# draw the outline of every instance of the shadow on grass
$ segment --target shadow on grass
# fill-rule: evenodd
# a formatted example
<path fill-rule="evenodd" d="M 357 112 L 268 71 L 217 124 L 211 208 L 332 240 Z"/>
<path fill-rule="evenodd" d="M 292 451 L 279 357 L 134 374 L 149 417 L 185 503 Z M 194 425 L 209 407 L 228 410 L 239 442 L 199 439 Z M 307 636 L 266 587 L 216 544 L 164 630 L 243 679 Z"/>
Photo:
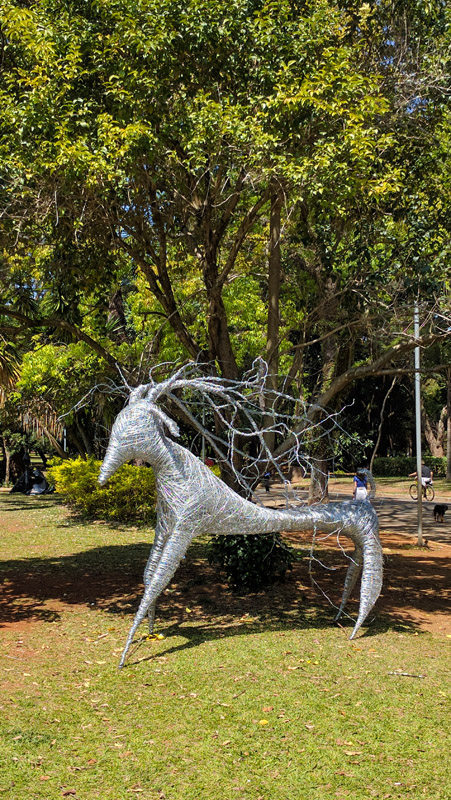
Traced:
<path fill-rule="evenodd" d="M 150 543 L 102 546 L 66 556 L 45 558 L 35 557 L 24 559 L 3 561 L 1 567 L 4 578 L 0 606 L 0 625 L 32 618 L 44 620 L 58 617 L 58 610 L 49 611 L 44 605 L 47 601 L 59 601 L 65 604 L 85 605 L 89 607 L 108 604 L 107 610 L 131 613 L 142 579 L 142 574 L 150 549 Z"/>
<path fill-rule="evenodd" d="M 26 496 L 20 493 L 15 494 L 8 494 L 2 498 L 7 502 L 2 502 L 2 514 L 8 515 L 9 513 L 42 511 L 42 504 L 45 504 L 45 509 L 63 507 L 62 499 L 54 493 L 45 495 L 32 495 Z"/>
<path fill-rule="evenodd" d="M 321 549 L 321 560 L 335 571 L 318 571 L 316 576 L 324 597 L 308 584 L 307 562 L 296 562 L 284 582 L 276 583 L 266 591 L 248 595 L 233 594 L 222 582 L 215 569 L 208 564 L 206 543 L 195 542 L 190 547 L 172 582 L 159 599 L 157 608 L 158 630 L 184 637 L 187 642 L 170 647 L 165 652 L 196 646 L 200 642 L 225 636 L 244 635 L 266 630 L 301 629 L 308 627 L 323 628 L 332 624 L 334 609 L 326 599 L 339 603 L 347 563 L 337 549 L 325 547 Z M 67 606 L 73 604 L 89 609 L 98 608 L 110 614 L 132 617 L 137 609 L 142 591 L 142 575 L 150 549 L 149 542 L 97 547 L 71 555 L 10 560 L 2 563 L 3 584 L 0 599 L 0 626 L 8 626 L 26 621 L 47 622 L 57 619 Z M 417 558 L 410 558 L 408 569 L 402 553 L 390 556 L 386 568 L 383 592 L 364 634 L 374 636 L 389 630 L 419 631 L 423 614 L 444 613 L 451 582 L 451 559 L 438 559 L 426 551 L 421 551 Z M 345 617 L 339 624 L 350 634 L 354 622 Z M 358 596 L 349 602 L 349 614 L 356 617 Z M 192 609 L 187 625 L 187 607 Z M 246 614 L 256 622 L 246 621 Z"/>
<path fill-rule="evenodd" d="M 123 668 L 129 668 L 167 656 L 197 647 L 208 642 L 232 637 L 256 635 L 270 631 L 279 632 L 311 629 L 324 630 L 335 626 L 331 614 L 327 615 L 325 609 L 309 606 L 304 613 L 299 610 L 295 616 L 266 617 L 252 623 L 237 620 L 234 624 L 225 624 L 221 618 L 216 624 L 198 625 L 174 624 L 165 629 L 164 636 L 168 640 L 164 647 L 159 646 L 158 651 L 145 656 L 141 646 L 147 637 L 136 637 Z M 356 643 L 361 636 L 369 637 L 378 636 L 384 633 L 396 631 L 404 634 L 413 633 L 418 635 L 417 626 L 413 623 L 400 623 L 387 618 L 380 619 L 373 617 L 355 640 Z M 345 629 L 349 636 L 355 622 L 348 620 L 348 624 L 340 622 L 339 627 Z M 184 638 L 183 642 L 171 645 L 170 637 Z"/>

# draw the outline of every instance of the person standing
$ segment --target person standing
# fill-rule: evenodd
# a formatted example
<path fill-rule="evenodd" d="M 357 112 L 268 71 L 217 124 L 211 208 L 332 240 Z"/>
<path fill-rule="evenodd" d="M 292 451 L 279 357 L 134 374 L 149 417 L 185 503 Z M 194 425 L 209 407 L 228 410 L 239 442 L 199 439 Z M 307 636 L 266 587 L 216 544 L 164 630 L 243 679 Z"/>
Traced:
<path fill-rule="evenodd" d="M 269 493 L 270 489 L 270 485 L 271 473 L 270 471 L 266 471 L 263 477 L 263 484 L 266 492 Z"/>
<path fill-rule="evenodd" d="M 367 478 L 365 473 L 361 470 L 357 469 L 354 476 L 353 481 L 353 497 L 355 500 L 362 501 L 366 500 L 368 492 L 367 491 Z"/>

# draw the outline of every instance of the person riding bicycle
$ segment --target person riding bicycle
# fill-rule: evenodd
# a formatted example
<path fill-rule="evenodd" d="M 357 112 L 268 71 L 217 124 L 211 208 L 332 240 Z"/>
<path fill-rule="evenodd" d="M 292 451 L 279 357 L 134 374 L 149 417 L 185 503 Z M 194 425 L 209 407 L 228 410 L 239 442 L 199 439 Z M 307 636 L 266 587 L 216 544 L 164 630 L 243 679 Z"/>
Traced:
<path fill-rule="evenodd" d="M 426 465 L 422 461 L 421 472 L 421 479 L 423 495 L 426 499 L 426 488 L 428 485 L 432 486 L 433 482 L 433 471 Z M 416 471 L 408 475 L 410 477 L 417 477 L 417 473 Z"/>

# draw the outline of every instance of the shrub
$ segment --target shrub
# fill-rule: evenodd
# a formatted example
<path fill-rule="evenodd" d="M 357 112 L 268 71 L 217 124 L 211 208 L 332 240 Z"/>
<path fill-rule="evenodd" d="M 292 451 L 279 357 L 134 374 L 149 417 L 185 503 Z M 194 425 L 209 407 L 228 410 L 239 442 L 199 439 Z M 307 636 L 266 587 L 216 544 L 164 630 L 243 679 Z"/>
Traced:
<path fill-rule="evenodd" d="M 253 535 L 231 536 L 220 535 L 212 537 L 210 545 L 209 562 L 218 565 L 220 570 L 225 573 L 226 580 L 233 589 L 246 592 L 257 591 L 273 583 L 278 578 L 283 578 L 287 569 L 291 569 L 294 556 L 293 551 L 284 544 L 279 534 L 266 534 L 262 535 Z"/>
<path fill-rule="evenodd" d="M 53 459 L 47 472 L 48 481 L 54 484 L 57 492 L 62 495 L 65 502 L 87 516 L 125 521 L 139 520 L 144 521 L 152 520 L 155 513 L 156 495 L 154 474 L 150 468 L 124 465 L 111 477 L 106 486 L 102 487 L 97 483 L 101 462 L 91 457 L 86 460 L 79 458 L 65 461 Z"/>
<path fill-rule="evenodd" d="M 374 476 L 389 477 L 406 477 L 411 473 L 416 471 L 416 457 L 397 456 L 391 457 L 379 457 L 375 458 L 373 466 L 373 472 Z M 438 457 L 433 457 L 425 455 L 424 460 L 427 465 L 432 469 L 435 477 L 442 477 L 446 476 L 446 458 Z"/>

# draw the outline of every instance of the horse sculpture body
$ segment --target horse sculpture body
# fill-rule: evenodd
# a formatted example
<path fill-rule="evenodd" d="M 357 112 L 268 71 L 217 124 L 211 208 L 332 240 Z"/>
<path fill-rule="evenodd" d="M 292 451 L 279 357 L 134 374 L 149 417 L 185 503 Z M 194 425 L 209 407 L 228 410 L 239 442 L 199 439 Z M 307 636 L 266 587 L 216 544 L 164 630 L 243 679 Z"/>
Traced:
<path fill-rule="evenodd" d="M 154 543 L 144 573 L 145 591 L 126 642 L 119 666 L 123 666 L 138 626 L 149 615 L 150 632 L 153 628 L 156 600 L 172 578 L 191 541 L 202 534 L 260 534 L 279 531 L 309 531 L 313 529 L 323 533 L 340 532 L 353 539 L 355 550 L 347 572 L 341 605 L 337 617 L 341 615 L 363 564 L 359 613 L 351 638 L 356 634 L 379 596 L 382 584 L 382 556 L 377 517 L 370 503 L 353 501 L 282 510 L 267 509 L 242 498 L 220 480 L 192 453 L 167 436 L 165 427 L 177 436 L 177 427 L 156 404 L 155 389 L 144 386 L 133 391 L 129 403 L 116 418 L 98 481 L 103 486 L 121 464 L 139 457 L 150 464 L 155 474 L 157 497 L 157 520 Z"/>

